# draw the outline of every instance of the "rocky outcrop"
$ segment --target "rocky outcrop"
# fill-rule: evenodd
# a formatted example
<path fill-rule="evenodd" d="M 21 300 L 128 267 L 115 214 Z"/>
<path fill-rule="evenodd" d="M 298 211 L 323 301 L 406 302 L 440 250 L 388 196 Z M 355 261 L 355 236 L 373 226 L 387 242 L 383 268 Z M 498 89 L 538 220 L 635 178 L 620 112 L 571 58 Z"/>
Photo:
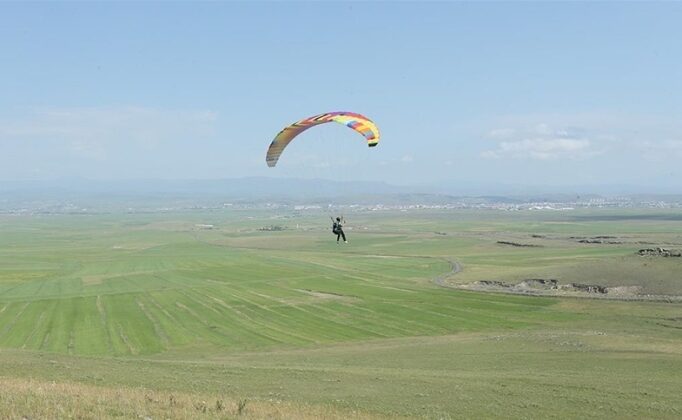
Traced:
<path fill-rule="evenodd" d="M 489 287 L 508 288 L 514 286 L 500 281 L 486 280 L 480 280 L 482 281 L 477 281 L 473 283 L 476 286 Z"/>
<path fill-rule="evenodd" d="M 585 284 L 575 283 L 564 284 L 559 286 L 558 289 L 564 291 L 575 291 L 589 293 L 605 294 L 608 293 L 608 288 L 604 286 L 596 285 Z"/>
<path fill-rule="evenodd" d="M 675 250 L 671 250 L 659 247 L 654 248 L 650 248 L 640 249 L 637 253 L 638 255 L 643 256 L 666 257 L 682 257 L 682 252 Z"/>
<path fill-rule="evenodd" d="M 624 242 L 620 241 L 616 241 L 599 239 L 581 239 L 576 242 L 582 243 L 593 244 L 621 244 Z"/>
<path fill-rule="evenodd" d="M 605 286 L 590 284 L 572 283 L 560 284 L 558 280 L 554 279 L 526 279 L 518 283 L 509 283 L 493 280 L 485 280 L 477 281 L 468 285 L 461 285 L 465 288 L 477 290 L 495 290 L 526 294 L 555 294 L 581 295 L 585 294 L 594 295 L 596 294 L 603 295 L 610 293 L 610 289 Z M 623 294 L 626 290 L 618 289 L 619 294 Z"/>
<path fill-rule="evenodd" d="M 527 279 L 515 285 L 517 287 L 537 289 L 558 289 L 558 280 L 554 279 Z"/>
<path fill-rule="evenodd" d="M 525 244 L 507 241 L 497 241 L 498 244 L 507 245 L 518 247 L 541 247 L 541 245 L 531 244 Z"/>

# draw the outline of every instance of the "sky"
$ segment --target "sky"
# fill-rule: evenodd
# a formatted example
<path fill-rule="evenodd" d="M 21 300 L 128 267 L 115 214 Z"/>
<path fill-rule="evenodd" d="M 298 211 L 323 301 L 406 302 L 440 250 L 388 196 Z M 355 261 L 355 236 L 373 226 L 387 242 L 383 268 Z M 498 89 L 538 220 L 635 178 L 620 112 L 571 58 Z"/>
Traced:
<path fill-rule="evenodd" d="M 215 179 L 260 176 L 382 181 L 402 185 L 540 185 L 560 189 L 578 185 L 634 185 L 638 188 L 682 192 L 682 3 L 552 2 L 369 2 L 114 2 L 1 2 L 0 17 L 0 181 L 43 180 Z M 329 111 L 354 111 L 370 117 L 380 128 L 382 138 L 378 148 L 367 148 L 362 137 L 342 125 L 328 124 L 304 132 L 284 152 L 276 168 L 267 167 L 264 155 L 271 140 L 283 127 L 305 117 Z"/>

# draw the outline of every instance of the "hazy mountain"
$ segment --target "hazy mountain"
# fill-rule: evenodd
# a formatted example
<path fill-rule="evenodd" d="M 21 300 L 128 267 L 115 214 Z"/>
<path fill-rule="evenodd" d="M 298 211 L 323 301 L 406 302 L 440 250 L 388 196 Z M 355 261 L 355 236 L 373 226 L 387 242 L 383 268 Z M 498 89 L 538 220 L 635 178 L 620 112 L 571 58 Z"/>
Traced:
<path fill-rule="evenodd" d="M 287 197 L 337 197 L 356 194 L 391 194 L 415 191 L 415 187 L 402 187 L 380 182 L 343 182 L 313 179 L 287 179 L 263 177 L 248 177 L 243 178 L 208 180 L 128 180 L 106 181 L 82 179 L 66 179 L 51 181 L 34 181 L 0 182 L 0 193 L 11 195 L 52 197 L 62 195 L 97 195 L 108 194 L 114 196 L 219 196 L 229 198 L 262 199 L 267 198 L 273 199 Z"/>
<path fill-rule="evenodd" d="M 361 204 L 449 204 L 456 203 L 470 205 L 497 203 L 514 204 L 533 202 L 585 202 L 602 199 L 609 196 L 592 192 L 588 189 L 581 190 L 577 187 L 558 191 L 536 187 L 517 186 L 505 191 L 504 186 L 487 187 L 481 186 L 468 192 L 455 185 L 427 185 L 401 186 L 380 182 L 347 182 L 312 179 L 248 177 L 244 178 L 205 180 L 128 180 L 106 181 L 75 178 L 47 181 L 0 182 L 0 207 L 11 208 L 26 206 L 31 208 L 69 205 L 101 208 L 109 206 L 113 208 L 139 207 L 144 202 L 146 207 L 167 205 L 176 207 L 211 206 L 226 202 L 241 203 L 326 204 L 330 203 Z M 611 198 L 619 196 L 638 202 L 672 201 L 677 202 L 682 201 L 682 195 L 664 195 L 652 193 L 641 193 L 636 195 L 610 195 Z"/>

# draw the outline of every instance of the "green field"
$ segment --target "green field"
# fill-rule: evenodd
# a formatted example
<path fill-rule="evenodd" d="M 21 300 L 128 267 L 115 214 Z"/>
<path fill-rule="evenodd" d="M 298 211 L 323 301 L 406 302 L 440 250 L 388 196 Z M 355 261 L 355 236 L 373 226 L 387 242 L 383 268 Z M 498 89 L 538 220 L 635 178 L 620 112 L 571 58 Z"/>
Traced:
<path fill-rule="evenodd" d="M 560 212 L 432 211 L 348 213 L 349 244 L 336 245 L 324 214 L 225 210 L 148 214 L 0 216 L 0 388 L 0 417 L 45 416 L 178 417 L 410 417 L 679 418 L 682 414 L 682 305 L 673 303 L 537 297 L 472 292 L 437 286 L 433 280 L 443 276 L 451 286 L 481 280 L 519 281 L 528 278 L 547 278 L 612 286 L 638 286 L 645 295 L 682 295 L 682 259 L 636 257 L 635 250 L 651 246 L 682 249 L 682 210 L 613 210 Z M 99 401 L 86 395 L 137 395 L 138 391 L 155 395 L 129 404 L 112 397 Z M 49 385 L 65 386 L 62 399 L 46 398 L 37 391 Z M 602 235 L 615 243 L 591 244 L 577 241 Z M 507 241 L 537 246 L 516 248 L 496 241 Z M 451 274 L 451 261 L 462 265 L 462 272 Z M 282 231 L 258 230 L 271 224 L 286 228 Z M 247 402 L 241 411 L 235 408 L 238 401 Z"/>

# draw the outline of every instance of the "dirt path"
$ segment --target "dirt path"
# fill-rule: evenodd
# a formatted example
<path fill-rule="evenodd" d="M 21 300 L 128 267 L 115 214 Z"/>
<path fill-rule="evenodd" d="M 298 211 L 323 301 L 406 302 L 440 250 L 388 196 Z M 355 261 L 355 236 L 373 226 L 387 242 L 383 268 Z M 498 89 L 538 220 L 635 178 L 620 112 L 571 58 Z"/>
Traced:
<path fill-rule="evenodd" d="M 461 267 L 460 263 L 454 260 L 445 258 L 447 259 L 443 259 L 450 264 L 451 268 L 450 272 L 445 273 L 433 278 L 432 281 L 439 286 L 450 288 L 454 287 L 449 285 L 445 282 L 447 278 L 456 274 L 461 271 Z"/>

